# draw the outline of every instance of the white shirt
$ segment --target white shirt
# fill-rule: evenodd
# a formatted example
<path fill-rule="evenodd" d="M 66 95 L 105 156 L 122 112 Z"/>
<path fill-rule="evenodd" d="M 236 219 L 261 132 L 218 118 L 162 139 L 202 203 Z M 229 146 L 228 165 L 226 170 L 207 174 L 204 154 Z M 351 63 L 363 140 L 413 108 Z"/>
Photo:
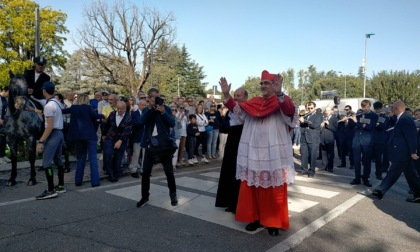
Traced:
<path fill-rule="evenodd" d="M 51 97 L 45 105 L 44 108 L 45 126 L 46 128 L 47 126 L 47 118 L 49 117 L 53 117 L 53 129 L 63 129 L 63 115 L 61 111 L 63 107 L 60 102 L 56 99 Z"/>
<path fill-rule="evenodd" d="M 122 115 L 120 116 L 117 112 L 116 114 L 116 123 L 117 127 L 118 127 L 122 120 L 125 114 L 125 113 Z"/>

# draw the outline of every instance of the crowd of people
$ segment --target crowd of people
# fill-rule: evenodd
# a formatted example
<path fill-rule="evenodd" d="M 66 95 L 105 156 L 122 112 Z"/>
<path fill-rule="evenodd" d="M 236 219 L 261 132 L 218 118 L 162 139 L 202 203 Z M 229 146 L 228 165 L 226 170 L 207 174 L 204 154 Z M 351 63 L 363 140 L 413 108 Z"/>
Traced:
<path fill-rule="evenodd" d="M 404 102 L 396 101 L 385 108 L 381 101 L 372 103 L 366 99 L 361 102 L 360 107 L 355 113 L 350 105 L 346 105 L 341 114 L 337 106 L 327 107 L 323 111 L 316 108 L 316 102 L 308 102 L 304 110 L 300 111 L 299 123 L 293 131 L 293 148 L 300 151 L 301 159 L 301 166 L 296 169 L 299 175 L 306 175 L 310 177 L 314 177 L 317 159 L 322 161 L 321 169 L 333 173 L 334 167 L 335 149 L 341 162 L 336 168 L 345 168 L 354 169 L 354 178 L 349 184 L 356 185 L 363 184 L 368 187 L 372 187 L 370 180 L 372 163 L 375 163 L 375 178 L 382 181 L 381 185 L 373 191 L 373 195 L 380 199 L 398 178 L 403 171 L 407 178 L 413 198 L 406 199 L 410 202 L 420 203 L 419 181 L 420 169 L 418 157 L 420 153 L 420 108 L 413 111 L 405 106 Z M 383 173 L 387 173 L 387 177 L 383 178 Z M 398 168 L 400 172 L 395 173 Z"/>
<path fill-rule="evenodd" d="M 337 107 L 327 107 L 321 112 L 313 101 L 306 103 L 305 110 L 300 111 L 290 98 L 282 92 L 282 76 L 262 71 L 260 86 L 262 95 L 248 100 L 248 92 L 243 88 L 236 89 L 232 98 L 230 92 L 231 86 L 223 76 L 219 82 L 224 98 L 221 103 L 217 103 L 212 95 L 207 99 L 194 97 L 175 96 L 169 101 L 153 87 L 146 93 L 139 91 L 136 97 L 110 93 L 106 91 L 95 91 L 90 99 L 88 94 L 76 94 L 69 89 L 64 96 L 56 92 L 55 86 L 43 71 L 46 59 L 36 56 L 34 70 L 25 74 L 28 84 L 28 97 L 42 104 L 43 108 L 31 110 L 44 116 L 45 129 L 37 145 L 37 151 L 43 154 L 43 166 L 49 186 L 37 199 L 50 199 L 65 191 L 63 175 L 71 169 L 62 159 L 62 154 L 73 150 L 78 160 L 75 175 L 75 186 L 82 186 L 86 158 L 90 159 L 91 187 L 100 186 L 98 160 L 103 159 L 102 173 L 107 174 L 110 182 L 115 183 L 123 173 L 122 166 L 124 159 L 133 178 L 141 178 L 141 198 L 136 207 L 148 205 L 150 193 L 150 177 L 154 163 L 161 163 L 167 179 L 171 206 L 179 205 L 174 174 L 179 166 L 210 162 L 219 159 L 222 163 L 215 205 L 235 214 L 236 220 L 249 223 L 245 230 L 253 231 L 265 226 L 271 236 L 279 235 L 279 229 L 287 230 L 289 226 L 287 191 L 288 184 L 294 182 L 295 174 L 315 177 L 317 158 L 322 160 L 322 170 L 333 173 L 336 168 L 348 167 L 355 170 L 355 177 L 349 184 L 370 186 L 371 164 L 374 160 L 376 178 L 383 181 L 373 192 L 373 196 L 380 199 L 404 171 L 413 197 L 406 201 L 420 203 L 420 170 L 418 157 L 420 153 L 420 109 L 411 112 L 402 101 L 396 101 L 386 109 L 381 102 L 372 103 L 364 99 L 356 113 L 351 106 L 346 105 L 342 114 Z M 0 133 L 0 162 L 5 162 L 5 142 Z M 293 163 L 293 150 L 300 150 L 301 167 Z M 2 93 L 1 126 L 5 115 L 5 89 Z M 52 163 L 58 168 L 58 185 L 54 186 Z M 341 162 L 340 166 L 334 167 L 335 149 Z M 388 144 L 393 152 L 385 148 Z M 381 176 L 387 171 L 386 178 Z"/>

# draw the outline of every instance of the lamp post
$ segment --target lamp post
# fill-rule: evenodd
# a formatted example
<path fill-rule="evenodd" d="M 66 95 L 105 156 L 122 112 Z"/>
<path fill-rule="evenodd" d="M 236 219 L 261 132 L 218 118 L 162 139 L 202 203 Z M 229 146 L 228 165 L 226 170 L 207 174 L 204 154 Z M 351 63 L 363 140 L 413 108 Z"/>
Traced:
<path fill-rule="evenodd" d="M 344 74 L 345 80 L 345 81 L 344 85 L 345 83 L 344 88 L 344 100 L 346 97 L 346 90 L 347 92 L 346 87 L 346 77 L 349 75 L 353 75 L 350 73 L 348 74 Z M 342 73 L 340 70 L 338 73 L 342 74 Z"/>
<path fill-rule="evenodd" d="M 367 35 L 366 33 L 365 40 L 365 52 L 363 62 L 364 76 L 364 81 L 363 98 L 367 97 L 366 96 L 366 64 L 367 66 L 366 62 L 367 46 L 367 40 L 372 36 L 376 34 L 373 33 L 368 33 Z"/>

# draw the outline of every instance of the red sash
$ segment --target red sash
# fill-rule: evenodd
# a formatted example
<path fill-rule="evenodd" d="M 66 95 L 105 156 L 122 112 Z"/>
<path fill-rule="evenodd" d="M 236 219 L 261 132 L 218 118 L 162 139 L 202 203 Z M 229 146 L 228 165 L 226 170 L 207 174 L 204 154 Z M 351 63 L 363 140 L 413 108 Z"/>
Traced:
<path fill-rule="evenodd" d="M 241 108 L 251 116 L 256 117 L 265 117 L 270 115 L 274 113 L 280 109 L 280 103 L 277 97 L 278 96 L 272 95 L 271 97 L 267 98 L 259 97 L 255 97 L 245 102 L 239 104 Z"/>

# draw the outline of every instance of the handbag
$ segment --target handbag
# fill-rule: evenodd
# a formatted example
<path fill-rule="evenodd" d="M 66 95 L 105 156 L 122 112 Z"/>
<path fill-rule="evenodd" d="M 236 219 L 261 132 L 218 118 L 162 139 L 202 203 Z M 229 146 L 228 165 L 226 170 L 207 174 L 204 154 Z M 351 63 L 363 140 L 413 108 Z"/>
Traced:
<path fill-rule="evenodd" d="M 208 131 L 212 131 L 213 130 L 213 126 L 211 125 L 207 125 L 206 127 L 205 125 L 205 130 Z"/>

